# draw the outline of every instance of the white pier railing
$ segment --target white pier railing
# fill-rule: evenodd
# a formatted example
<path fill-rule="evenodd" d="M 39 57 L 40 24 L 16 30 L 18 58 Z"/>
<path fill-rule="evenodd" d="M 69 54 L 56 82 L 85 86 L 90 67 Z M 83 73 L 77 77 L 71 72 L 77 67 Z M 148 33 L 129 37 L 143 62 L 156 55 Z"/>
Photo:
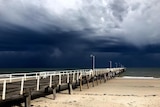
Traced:
<path fill-rule="evenodd" d="M 1 99 L 4 100 L 6 99 L 6 95 L 7 87 L 6 89 L 7 83 L 18 82 L 20 82 L 20 89 L 19 91 L 21 96 L 23 94 L 24 88 L 24 82 L 28 80 L 36 80 L 36 90 L 39 91 L 40 89 L 40 79 L 44 79 L 48 77 L 49 77 L 49 81 L 48 86 L 51 87 L 53 82 L 54 76 L 58 76 L 58 85 L 61 85 L 62 83 L 62 77 L 63 75 L 67 75 L 67 83 L 69 83 L 70 75 L 72 75 L 73 82 L 76 81 L 78 81 L 81 77 L 86 76 L 90 76 L 88 77 L 100 75 L 101 74 L 108 73 L 108 76 L 113 76 L 121 72 L 124 69 L 126 68 L 101 68 L 99 69 L 94 69 L 94 71 L 91 69 L 86 69 L 70 70 L 54 71 L 48 71 L 38 72 L 24 73 L 20 73 L 4 74 L 0 74 L 0 84 L 2 84 L 2 92 Z"/>

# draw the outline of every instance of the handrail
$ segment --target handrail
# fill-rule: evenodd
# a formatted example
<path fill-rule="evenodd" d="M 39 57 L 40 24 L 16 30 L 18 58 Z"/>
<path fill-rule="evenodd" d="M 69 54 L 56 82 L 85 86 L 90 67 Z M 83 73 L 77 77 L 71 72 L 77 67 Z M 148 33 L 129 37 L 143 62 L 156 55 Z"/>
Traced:
<path fill-rule="evenodd" d="M 39 72 L 23 73 L 18 73 L 4 74 L 0 74 L 0 81 L 7 80 L 8 82 L 8 78 L 11 83 L 13 81 L 11 80 L 18 79 L 24 77 L 26 79 L 31 77 L 31 78 L 39 76 L 43 77 L 44 76 L 48 76 L 53 74 L 58 75 L 60 74 L 58 73 L 64 74 L 62 75 L 69 73 L 69 74 L 78 73 L 82 72 L 82 75 L 91 74 L 96 74 L 102 72 L 111 72 L 109 71 L 113 72 L 117 72 L 117 70 L 123 69 L 125 68 L 102 68 L 98 69 L 93 69 L 96 71 L 94 71 L 91 69 L 85 69 L 71 70 L 55 71 Z"/>
<path fill-rule="evenodd" d="M 90 76 L 88 77 L 96 76 L 101 74 L 108 73 L 108 76 L 113 76 L 121 72 L 121 70 L 126 69 L 124 68 L 100 68 L 98 69 L 93 69 L 95 70 L 89 69 L 84 69 L 72 70 L 68 70 L 52 71 L 48 71 L 27 73 L 17 73 L 7 74 L 3 74 L 1 75 L 0 73 L 0 84 L 3 84 L 2 96 L 2 100 L 5 100 L 6 94 L 6 89 L 7 91 L 6 87 L 7 83 L 16 82 L 21 82 L 20 92 L 21 96 L 23 94 L 24 82 L 25 81 L 29 80 L 34 79 L 37 81 L 37 91 L 39 91 L 40 87 L 40 79 L 43 78 L 41 79 L 48 77 L 49 77 L 50 80 L 48 84 L 51 88 L 53 76 L 58 76 L 58 84 L 61 85 L 62 83 L 62 81 L 61 80 L 63 75 L 67 75 L 67 83 L 69 83 L 70 74 L 71 75 L 73 75 L 73 81 L 75 81 L 75 76 L 77 81 L 84 76 Z"/>

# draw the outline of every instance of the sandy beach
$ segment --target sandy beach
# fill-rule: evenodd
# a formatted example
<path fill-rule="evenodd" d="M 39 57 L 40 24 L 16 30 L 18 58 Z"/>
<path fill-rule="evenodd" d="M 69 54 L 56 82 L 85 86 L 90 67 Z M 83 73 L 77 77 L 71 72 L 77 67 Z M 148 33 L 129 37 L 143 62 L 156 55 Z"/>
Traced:
<path fill-rule="evenodd" d="M 92 87 L 90 82 L 90 87 L 88 90 L 86 85 L 83 86 L 83 90 L 81 92 L 78 87 L 72 91 L 72 95 L 69 95 L 67 90 L 61 92 L 56 94 L 56 99 L 52 100 L 53 95 L 47 95 L 49 96 L 39 98 L 31 101 L 31 106 L 34 107 L 159 107 L 160 105 L 160 79 L 135 79 L 121 78 L 117 77 L 117 78 L 110 80 L 109 80 L 105 83 L 98 84 L 98 86 L 97 87 L 96 83 L 94 87 Z"/>

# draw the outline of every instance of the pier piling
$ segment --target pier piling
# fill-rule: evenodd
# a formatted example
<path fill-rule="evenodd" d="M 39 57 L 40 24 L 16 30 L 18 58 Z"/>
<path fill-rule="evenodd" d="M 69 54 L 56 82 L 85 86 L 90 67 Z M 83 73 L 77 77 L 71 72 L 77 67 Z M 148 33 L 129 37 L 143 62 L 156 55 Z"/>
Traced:
<path fill-rule="evenodd" d="M 24 94 L 25 102 L 25 107 L 31 107 L 31 90 L 32 89 L 28 88 L 24 90 Z"/>
<path fill-rule="evenodd" d="M 96 76 L 96 82 L 98 86 L 98 76 Z"/>
<path fill-rule="evenodd" d="M 104 77 L 104 83 L 105 83 L 107 79 L 106 74 L 105 72 Z"/>
<path fill-rule="evenodd" d="M 56 98 L 56 87 L 54 87 L 52 88 L 53 94 L 53 100 L 57 99 Z"/>
<path fill-rule="evenodd" d="M 79 80 L 80 87 L 80 91 L 82 91 L 82 79 Z"/>
<path fill-rule="evenodd" d="M 89 90 L 89 77 L 87 76 L 86 75 L 87 87 Z"/>
<path fill-rule="evenodd" d="M 70 83 L 72 82 L 68 83 L 68 91 L 71 96 L 72 92 L 72 83 Z"/>
<path fill-rule="evenodd" d="M 92 77 L 92 87 L 94 87 L 94 77 Z"/>

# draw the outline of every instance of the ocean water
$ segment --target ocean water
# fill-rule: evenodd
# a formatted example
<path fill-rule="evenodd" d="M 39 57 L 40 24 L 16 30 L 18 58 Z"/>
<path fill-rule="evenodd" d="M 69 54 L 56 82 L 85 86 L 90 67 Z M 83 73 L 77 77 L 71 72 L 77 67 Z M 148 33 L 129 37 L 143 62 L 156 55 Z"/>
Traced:
<path fill-rule="evenodd" d="M 60 70 L 56 68 L 57 69 L 53 68 L 0 68 L 0 74 L 4 74 L 17 73 L 23 73 L 36 72 L 48 71 L 55 70 Z"/>
<path fill-rule="evenodd" d="M 140 77 L 149 77 L 160 78 L 160 68 L 128 68 L 127 67 L 126 72 L 125 72 L 120 76 L 127 76 Z"/>
<path fill-rule="evenodd" d="M 141 77 L 151 77 L 160 78 L 160 68 L 128 68 L 125 70 L 127 71 L 120 75 L 122 76 L 126 76 Z M 57 70 L 72 69 L 79 69 L 77 68 L 18 68 L 10 69 L 12 68 L 8 69 L 6 68 L 4 69 L 0 69 L 0 74 L 16 73 L 31 72 L 35 72 L 48 71 Z"/>
<path fill-rule="evenodd" d="M 0 74 L 4 74 L 17 73 L 24 73 L 37 72 L 50 71 L 57 71 L 60 70 L 58 71 L 63 70 L 69 70 L 80 69 L 78 68 L 0 68 Z"/>

